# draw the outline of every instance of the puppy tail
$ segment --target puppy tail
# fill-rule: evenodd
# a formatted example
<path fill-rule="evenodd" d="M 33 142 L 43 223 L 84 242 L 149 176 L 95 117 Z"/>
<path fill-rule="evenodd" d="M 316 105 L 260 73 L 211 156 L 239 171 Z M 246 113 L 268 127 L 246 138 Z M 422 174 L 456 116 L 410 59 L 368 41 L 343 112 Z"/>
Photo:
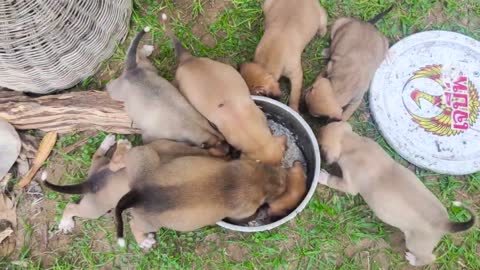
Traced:
<path fill-rule="evenodd" d="M 133 189 L 123 196 L 119 201 L 115 209 L 115 219 L 117 236 L 117 240 L 118 244 L 122 247 L 125 246 L 124 233 L 124 226 L 122 216 L 123 211 L 134 206 L 137 202 L 138 203 L 141 197 L 139 192 L 137 190 Z"/>
<path fill-rule="evenodd" d="M 47 172 L 45 171 L 44 171 L 41 176 L 41 180 L 48 188 L 57 192 L 69 194 L 84 194 L 90 192 L 90 185 L 88 182 L 88 180 L 78 184 L 72 185 L 61 186 L 57 185 L 51 183 L 46 180 L 48 176 Z"/>
<path fill-rule="evenodd" d="M 164 24 L 166 33 L 170 38 L 173 42 L 177 58 L 180 63 L 187 59 L 191 57 L 191 55 L 189 51 L 184 47 L 178 39 L 173 33 L 168 23 L 168 18 L 166 14 L 162 12 L 161 17 L 161 22 Z"/>
<path fill-rule="evenodd" d="M 146 33 L 150 31 L 150 27 L 146 26 L 143 30 L 138 33 L 137 34 L 131 43 L 127 51 L 126 68 L 127 70 L 131 70 L 137 67 L 137 63 L 136 59 L 137 49 L 139 45 L 140 41 L 144 35 Z"/>
<path fill-rule="evenodd" d="M 375 24 L 385 16 L 394 8 L 394 4 L 392 4 L 389 8 L 382 12 L 376 15 L 375 17 L 368 21 L 369 23 L 374 24 Z"/>
<path fill-rule="evenodd" d="M 449 222 L 448 225 L 448 231 L 452 233 L 455 233 L 464 231 L 470 229 L 475 223 L 475 216 L 473 211 L 469 208 L 462 204 L 461 202 L 456 201 L 452 204 L 458 207 L 462 207 L 468 211 L 469 212 L 471 216 L 470 220 L 469 220 L 465 222 Z"/>

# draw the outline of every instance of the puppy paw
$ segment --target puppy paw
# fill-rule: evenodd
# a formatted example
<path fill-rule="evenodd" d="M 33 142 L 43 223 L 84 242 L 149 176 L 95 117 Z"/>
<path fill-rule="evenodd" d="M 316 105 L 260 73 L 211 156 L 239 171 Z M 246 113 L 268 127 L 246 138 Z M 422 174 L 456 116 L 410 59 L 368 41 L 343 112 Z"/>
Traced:
<path fill-rule="evenodd" d="M 319 176 L 319 183 L 323 185 L 327 185 L 328 183 L 329 173 L 326 171 L 322 169 L 321 170 Z"/>
<path fill-rule="evenodd" d="M 154 47 L 151 45 L 144 45 L 142 49 L 143 49 L 144 53 L 144 54 L 147 58 L 149 56 L 153 53 Z"/>
<path fill-rule="evenodd" d="M 417 262 L 415 261 L 417 261 L 416 256 L 409 252 L 406 252 L 405 259 L 406 257 L 406 260 L 411 264 L 409 265 L 416 266 Z"/>
<path fill-rule="evenodd" d="M 60 231 L 64 233 L 65 234 L 72 232 L 75 225 L 73 218 L 62 218 L 62 219 L 58 227 Z"/>
<path fill-rule="evenodd" d="M 105 151 L 107 151 L 116 143 L 115 136 L 114 134 L 110 134 L 105 137 L 105 138 L 102 142 L 100 146 L 101 149 Z"/>
<path fill-rule="evenodd" d="M 153 233 L 149 233 L 145 239 L 141 242 L 139 246 L 146 251 L 150 250 L 156 243 L 156 241 Z"/>
<path fill-rule="evenodd" d="M 120 139 L 117 141 L 117 145 L 121 145 L 127 149 L 131 149 L 132 147 L 132 146 L 131 142 L 125 139 Z"/>

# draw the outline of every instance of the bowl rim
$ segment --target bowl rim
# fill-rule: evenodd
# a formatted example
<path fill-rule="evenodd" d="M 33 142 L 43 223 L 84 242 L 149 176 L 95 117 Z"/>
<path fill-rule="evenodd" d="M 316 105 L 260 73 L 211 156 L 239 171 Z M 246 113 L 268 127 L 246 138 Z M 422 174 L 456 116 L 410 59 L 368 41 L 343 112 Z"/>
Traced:
<path fill-rule="evenodd" d="M 298 215 L 301 211 L 303 211 L 315 193 L 318 182 L 320 171 L 321 161 L 320 156 L 320 152 L 316 137 L 312 129 L 299 113 L 298 113 L 286 105 L 276 100 L 267 97 L 251 95 L 252 99 L 255 101 L 260 101 L 269 103 L 281 108 L 291 114 L 302 126 L 305 129 L 313 144 L 315 159 L 318 161 L 314 171 L 312 182 L 309 190 L 300 204 L 289 214 L 281 219 L 269 224 L 252 227 L 236 225 L 221 221 L 217 222 L 216 224 L 226 229 L 243 232 L 258 232 L 271 230 L 291 220 Z"/>

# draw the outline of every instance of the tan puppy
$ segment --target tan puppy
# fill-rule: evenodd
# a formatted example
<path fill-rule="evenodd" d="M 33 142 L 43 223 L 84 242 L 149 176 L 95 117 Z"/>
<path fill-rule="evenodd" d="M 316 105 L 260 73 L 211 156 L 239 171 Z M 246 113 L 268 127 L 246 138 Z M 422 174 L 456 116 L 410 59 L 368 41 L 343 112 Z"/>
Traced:
<path fill-rule="evenodd" d="M 47 187 L 58 192 L 70 194 L 85 194 L 79 204 L 71 203 L 67 204 L 63 214 L 63 216 L 59 225 L 59 229 L 65 233 L 71 232 L 75 226 L 74 217 L 88 218 L 93 219 L 101 216 L 114 207 L 120 198 L 129 191 L 127 174 L 125 168 L 125 158 L 126 154 L 131 147 L 130 141 L 124 140 L 119 140 L 111 161 L 106 155 L 109 150 L 115 143 L 115 136 L 110 133 L 104 140 L 92 158 L 92 164 L 87 177 L 87 180 L 79 184 L 64 186 L 58 186 L 45 181 L 47 177 L 46 173 L 42 175 L 42 179 Z"/>
<path fill-rule="evenodd" d="M 472 218 L 466 222 L 449 222 L 449 216 L 445 208 L 438 200 L 411 171 L 396 162 L 373 140 L 355 134 L 347 122 L 335 122 L 323 127 L 320 131 L 319 141 L 326 160 L 327 164 L 337 163 L 342 170 L 342 177 L 331 175 L 325 172 L 321 172 L 320 183 L 336 189 L 353 195 L 360 194 L 375 213 L 381 220 L 392 226 L 399 228 L 405 235 L 407 249 L 406 258 L 412 265 L 417 266 L 428 264 L 436 260 L 432 253 L 433 249 L 444 235 L 451 232 L 458 232 L 466 230 L 473 226 L 475 221 L 474 215 L 471 211 Z"/>
<path fill-rule="evenodd" d="M 331 83 L 331 87 L 322 75 L 319 76 L 310 91 L 306 93 L 305 99 L 310 113 L 314 116 L 324 116 L 339 120 L 348 120 L 360 104 L 365 93 L 368 89 L 375 72 L 385 58 L 389 47 L 387 38 L 375 28 L 373 24 L 361 21 L 351 18 L 342 18 L 335 21 L 331 31 L 332 42 L 329 50 L 330 54 L 330 60 L 327 65 L 327 78 Z"/>
<path fill-rule="evenodd" d="M 289 78 L 291 83 L 291 92 L 289 102 L 289 106 L 298 112 L 303 79 L 303 72 L 301 62 L 301 56 L 304 49 L 317 32 L 322 36 L 326 34 L 327 30 L 327 16 L 326 12 L 320 5 L 318 0 L 304 0 L 300 1 L 284 0 L 266 0 L 263 5 L 263 11 L 265 18 L 265 32 L 261 40 L 256 49 L 254 63 L 247 63 L 240 66 L 241 73 L 248 85 L 251 93 L 255 95 L 265 95 L 275 97 L 280 97 L 281 93 L 278 81 L 282 75 Z"/>
<path fill-rule="evenodd" d="M 288 170 L 288 174 L 286 191 L 277 199 L 269 203 L 268 212 L 269 217 L 278 217 L 286 215 L 290 211 L 296 207 L 302 200 L 305 196 L 307 190 L 306 177 L 303 166 L 300 162 L 295 161 L 293 167 Z"/>
<path fill-rule="evenodd" d="M 155 171 L 136 171 L 141 174 L 137 177 L 133 171 L 131 190 L 121 198 L 116 207 L 115 214 L 117 225 L 117 235 L 120 245 L 124 246 L 122 212 L 127 209 L 132 208 L 130 226 L 137 243 L 144 249 L 149 249 L 155 244 L 154 233 L 162 227 L 180 231 L 191 231 L 215 223 L 228 217 L 237 220 L 252 216 L 262 204 L 271 202 L 285 192 L 286 186 L 287 173 L 285 169 L 268 165 L 251 160 L 239 160 L 227 161 L 217 158 L 205 156 L 180 157 L 163 164 Z M 130 151 L 128 159 L 136 160 L 145 163 L 142 159 L 150 157 L 151 153 L 143 153 Z"/>
<path fill-rule="evenodd" d="M 181 45 L 166 25 L 167 32 L 173 40 L 179 61 L 176 77 L 180 90 L 193 106 L 214 125 L 223 135 L 229 144 L 242 151 L 242 155 L 255 160 L 259 160 L 267 164 L 275 165 L 280 163 L 286 148 L 286 136 L 274 137 L 269 129 L 265 115 L 255 104 L 251 98 L 246 84 L 238 72 L 231 66 L 206 58 L 194 57 Z M 162 20 L 166 22 L 166 15 L 162 13 Z"/>
<path fill-rule="evenodd" d="M 305 102 L 310 114 L 315 117 L 322 117 L 326 116 L 330 119 L 335 120 L 341 120 L 343 113 L 342 107 L 338 103 L 334 94 L 329 94 L 334 92 L 331 82 L 329 79 L 320 76 L 316 78 L 311 90 L 307 91 L 305 98 Z"/>
<path fill-rule="evenodd" d="M 125 68 L 123 75 L 107 84 L 107 90 L 113 99 L 124 102 L 126 110 L 134 125 L 141 129 L 144 144 L 157 139 L 168 139 L 190 143 L 194 145 L 207 148 L 214 147 L 218 149 L 212 149 L 212 154 L 225 155 L 228 149 L 226 144 L 222 144 L 223 136 L 212 127 L 209 123 L 185 98 L 172 84 L 157 74 L 157 70 L 146 57 L 152 52 L 146 46 L 137 53 L 137 48 L 141 39 L 147 31 L 143 30 L 136 35 L 128 50 Z"/>

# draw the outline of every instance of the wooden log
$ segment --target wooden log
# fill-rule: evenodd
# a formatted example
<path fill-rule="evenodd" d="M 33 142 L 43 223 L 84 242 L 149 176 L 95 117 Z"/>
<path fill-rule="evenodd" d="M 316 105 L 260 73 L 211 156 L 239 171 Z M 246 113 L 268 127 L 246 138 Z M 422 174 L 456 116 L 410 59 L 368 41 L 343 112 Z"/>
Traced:
<path fill-rule="evenodd" d="M 38 129 L 46 132 L 55 131 L 62 134 L 90 130 L 101 130 L 112 133 L 127 134 L 132 134 L 139 133 L 138 129 L 132 128 L 132 123 L 125 111 L 122 103 L 112 100 L 105 91 L 83 91 L 35 97 L 31 97 L 19 92 L 3 90 L 0 93 L 0 118 L 3 118 L 19 130 Z"/>

